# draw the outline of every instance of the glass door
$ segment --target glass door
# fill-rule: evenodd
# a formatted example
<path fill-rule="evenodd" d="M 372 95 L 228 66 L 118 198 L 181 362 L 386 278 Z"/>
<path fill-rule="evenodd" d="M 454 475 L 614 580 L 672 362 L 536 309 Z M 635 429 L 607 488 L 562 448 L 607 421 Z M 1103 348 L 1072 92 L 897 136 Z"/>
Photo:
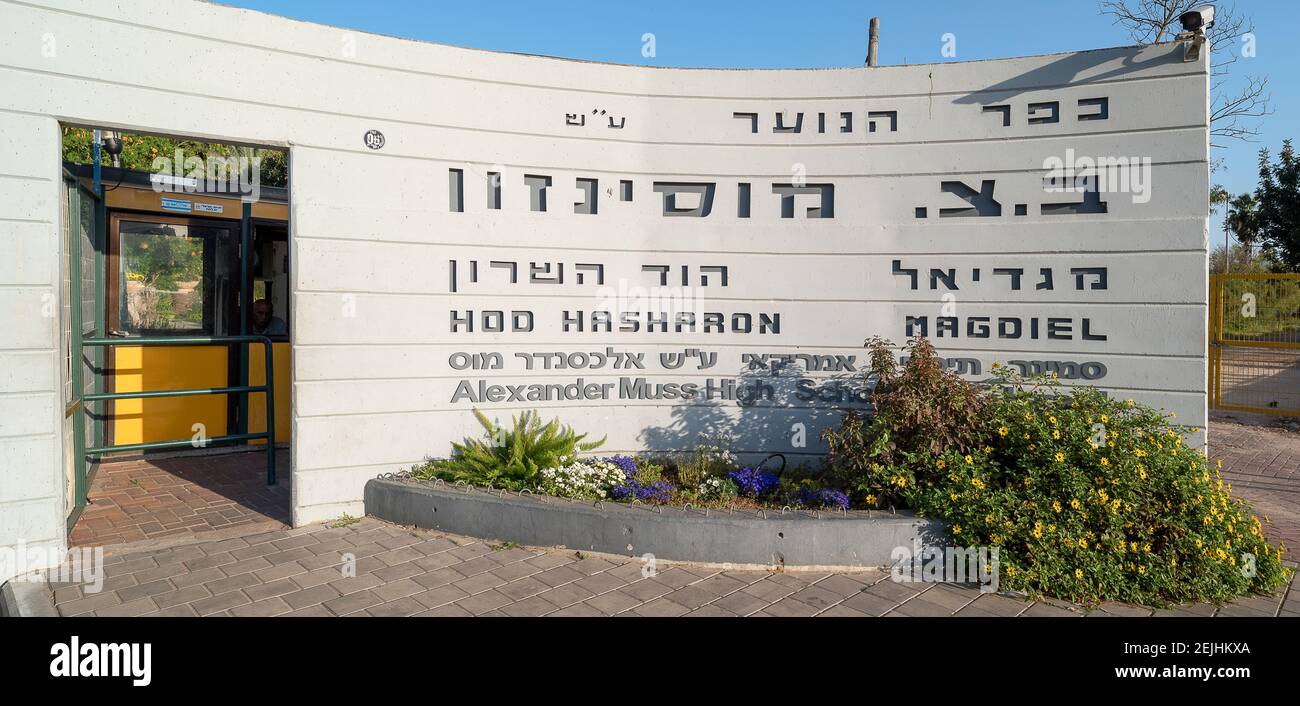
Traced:
<path fill-rule="evenodd" d="M 107 309 L 109 334 L 116 337 L 219 336 L 239 334 L 239 224 L 147 214 L 116 213 L 110 218 Z M 226 387 L 238 377 L 238 350 L 226 345 L 132 347 L 125 345 L 112 347 L 111 380 L 115 393 Z M 188 397 L 120 400 L 112 404 L 111 443 L 122 445 L 181 439 L 200 434 L 205 437 L 219 436 L 234 428 L 239 408 L 233 395 L 205 395 Z"/>

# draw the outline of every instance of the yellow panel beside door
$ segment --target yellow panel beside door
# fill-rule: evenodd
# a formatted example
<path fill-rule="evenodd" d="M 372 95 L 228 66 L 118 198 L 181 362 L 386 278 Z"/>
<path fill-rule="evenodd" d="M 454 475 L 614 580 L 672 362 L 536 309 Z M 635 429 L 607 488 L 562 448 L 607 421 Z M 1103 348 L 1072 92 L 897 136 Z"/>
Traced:
<path fill-rule="evenodd" d="M 288 442 L 290 437 L 290 379 L 291 347 L 289 342 L 272 343 L 274 374 L 273 382 L 275 421 L 275 440 L 276 444 Z M 249 396 L 249 433 L 266 431 L 265 399 L 264 393 L 254 393 Z M 265 371 L 264 350 L 260 344 L 254 344 L 249 346 L 249 384 L 253 386 L 265 384 Z M 248 443 L 263 444 L 263 440 L 257 439 Z"/>
<path fill-rule="evenodd" d="M 226 387 L 228 374 L 228 347 L 186 346 L 164 347 L 119 346 L 115 348 L 113 381 L 115 392 L 131 392 Z M 227 401 L 225 395 L 204 395 L 198 396 L 116 401 L 113 406 L 114 445 L 189 439 L 197 433 L 195 425 L 199 423 L 208 438 L 227 434 Z"/>

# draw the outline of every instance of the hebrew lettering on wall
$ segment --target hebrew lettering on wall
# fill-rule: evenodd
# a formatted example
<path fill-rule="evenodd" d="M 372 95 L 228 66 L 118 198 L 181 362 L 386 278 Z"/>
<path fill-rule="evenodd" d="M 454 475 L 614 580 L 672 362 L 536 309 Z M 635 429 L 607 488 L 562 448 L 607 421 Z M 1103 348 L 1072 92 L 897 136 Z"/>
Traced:
<path fill-rule="evenodd" d="M 482 183 L 489 209 L 501 209 L 503 181 L 533 217 L 544 220 L 562 212 L 621 225 L 634 204 L 642 216 L 684 223 L 799 223 L 798 238 L 783 240 L 791 255 L 816 248 L 823 231 L 846 216 L 865 229 L 857 249 L 867 258 L 859 272 L 824 260 L 789 268 L 772 262 L 780 254 L 749 255 L 743 242 L 727 253 L 633 250 L 623 253 L 472 252 L 447 260 L 448 293 L 470 297 L 445 317 L 448 340 L 474 342 L 489 334 L 496 344 L 455 350 L 447 364 L 465 375 L 448 394 L 453 404 L 618 400 L 850 406 L 870 400 L 859 347 L 864 336 L 879 334 L 898 342 L 921 335 L 957 352 L 944 356 L 945 368 L 974 380 L 990 380 L 989 369 L 999 364 L 1027 376 L 1049 374 L 1068 384 L 1134 385 L 1144 372 L 1129 373 L 1115 343 L 1131 337 L 1131 325 L 1106 304 L 1166 296 L 1176 287 L 1161 274 L 1137 287 L 1147 265 L 1075 242 L 1080 254 L 1062 258 L 1059 243 L 1034 244 L 1053 224 L 1096 224 L 1078 231 L 1085 234 L 1115 219 L 1110 205 L 1150 179 L 1150 162 L 1102 156 L 1083 161 L 1045 144 L 1017 174 L 997 165 L 984 172 L 921 173 L 898 185 L 884 177 L 865 180 L 795 162 L 789 180 L 759 172 L 726 179 L 650 178 L 634 173 L 534 168 L 514 175 L 491 172 L 488 180 L 467 180 L 459 167 L 448 172 L 449 210 L 462 214 L 467 189 Z M 767 108 L 739 106 L 718 116 L 722 129 L 772 140 L 856 139 L 867 157 L 911 132 L 935 127 L 901 105 Z M 1061 129 L 1106 134 L 1112 117 L 1110 95 L 1031 95 L 949 107 L 954 117 L 996 142 L 998 132 Z M 596 108 L 566 112 L 565 126 L 577 129 L 625 129 L 627 117 Z M 904 237 L 940 244 L 900 250 L 880 242 L 876 222 L 911 227 Z M 525 377 L 538 371 L 565 371 L 582 376 L 566 383 L 493 383 L 490 376 Z M 980 241 L 1015 223 L 1026 223 L 1022 241 L 984 252 Z M 789 349 L 735 351 L 741 341 L 772 341 Z M 522 306 L 468 305 L 477 292 Z M 802 293 L 846 302 L 835 315 Z M 529 342 L 574 338 L 575 345 L 538 349 Z M 1143 199 L 1130 198 L 1122 218 L 1140 218 Z M 617 240 L 621 226 L 596 226 Z M 785 384 L 784 396 L 767 387 Z"/>

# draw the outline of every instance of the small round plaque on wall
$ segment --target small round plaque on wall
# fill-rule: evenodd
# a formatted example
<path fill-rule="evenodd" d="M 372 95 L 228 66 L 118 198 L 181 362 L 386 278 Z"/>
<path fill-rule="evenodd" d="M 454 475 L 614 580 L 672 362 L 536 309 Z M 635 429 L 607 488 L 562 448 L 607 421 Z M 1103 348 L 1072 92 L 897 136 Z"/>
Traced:
<path fill-rule="evenodd" d="M 366 132 L 364 136 L 365 145 L 371 149 L 376 150 L 381 149 L 385 143 L 385 137 L 380 131 L 372 129 Z"/>

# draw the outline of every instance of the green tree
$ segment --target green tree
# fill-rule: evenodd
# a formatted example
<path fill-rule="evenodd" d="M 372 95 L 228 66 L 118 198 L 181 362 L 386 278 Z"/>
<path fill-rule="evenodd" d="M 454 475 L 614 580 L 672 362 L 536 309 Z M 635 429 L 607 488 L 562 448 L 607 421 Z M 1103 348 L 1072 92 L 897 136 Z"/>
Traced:
<path fill-rule="evenodd" d="M 1233 243 L 1229 251 L 1221 244 L 1213 247 L 1209 257 L 1209 270 L 1211 274 L 1261 274 L 1285 270 L 1284 266 L 1273 260 L 1267 251 L 1253 255 L 1248 252 L 1245 245 L 1238 243 Z"/>
<path fill-rule="evenodd" d="M 1242 194 L 1230 200 L 1225 218 L 1225 226 L 1236 238 L 1239 243 L 1244 247 L 1248 264 L 1253 254 L 1253 247 L 1258 238 L 1258 203 L 1251 194 Z"/>
<path fill-rule="evenodd" d="M 1231 194 L 1221 184 L 1212 184 L 1209 191 L 1209 203 L 1212 215 L 1221 207 L 1225 206 L 1231 200 Z M 1222 267 L 1230 267 L 1232 260 L 1225 255 L 1225 257 L 1219 266 Z M 1214 270 L 1213 255 L 1211 258 L 1211 272 L 1216 274 L 1226 271 L 1222 269 Z"/>
<path fill-rule="evenodd" d="M 156 136 L 122 133 L 122 149 L 118 161 L 122 168 L 147 172 L 155 171 L 154 160 L 158 158 L 174 159 L 177 149 L 181 150 L 184 155 L 197 157 L 206 165 L 209 156 L 224 158 L 245 156 L 259 160 L 259 178 L 263 186 L 284 187 L 288 185 L 288 161 L 287 152 Z M 62 153 L 64 161 L 85 164 L 93 163 L 93 131 L 85 128 L 64 127 L 62 131 Z M 101 156 L 104 163 L 109 164 L 110 157 L 106 153 Z"/>
<path fill-rule="evenodd" d="M 1209 194 L 1209 200 L 1211 208 L 1215 208 L 1227 204 L 1231 197 L 1230 193 L 1221 185 L 1215 184 L 1211 186 Z"/>
<path fill-rule="evenodd" d="M 1283 265 L 1292 270 L 1300 269 L 1300 162 L 1293 149 L 1290 139 L 1284 141 L 1277 163 L 1272 162 L 1267 148 L 1260 150 L 1259 167 L 1260 181 L 1253 197 L 1258 206 L 1251 220 L 1259 241 L 1269 253 L 1276 257 Z"/>

